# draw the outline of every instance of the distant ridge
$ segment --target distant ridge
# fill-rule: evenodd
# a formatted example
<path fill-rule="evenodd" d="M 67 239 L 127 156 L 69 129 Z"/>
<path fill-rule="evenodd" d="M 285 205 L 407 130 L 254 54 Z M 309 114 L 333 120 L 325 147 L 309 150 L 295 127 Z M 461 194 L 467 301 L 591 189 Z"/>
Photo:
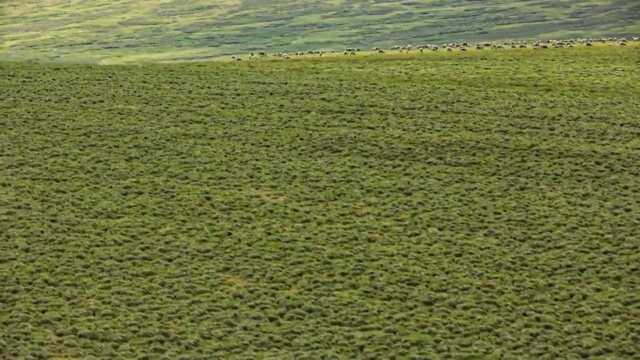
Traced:
<path fill-rule="evenodd" d="M 389 47 L 400 44 L 535 38 L 569 38 L 630 35 L 640 33 L 640 2 L 633 0 L 537 0 L 533 1 L 477 0 L 350 1 L 282 0 L 172 0 L 122 1 L 92 0 L 56 0 L 42 1 L 8 0 L 0 3 L 0 60 L 27 60 L 116 63 L 121 62 L 184 60 L 196 58 L 206 58 L 257 51 L 306 51 L 316 49 L 340 49 L 350 46 L 367 48 L 374 46 Z"/>

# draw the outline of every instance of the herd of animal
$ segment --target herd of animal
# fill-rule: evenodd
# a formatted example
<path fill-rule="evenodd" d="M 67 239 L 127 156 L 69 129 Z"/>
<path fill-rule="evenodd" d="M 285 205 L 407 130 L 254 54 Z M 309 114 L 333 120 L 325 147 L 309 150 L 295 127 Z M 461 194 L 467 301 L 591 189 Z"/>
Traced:
<path fill-rule="evenodd" d="M 264 57 L 274 57 L 286 59 L 303 56 L 323 56 L 329 54 L 337 55 L 342 54 L 346 56 L 354 56 L 365 51 L 367 51 L 378 54 L 384 54 L 388 52 L 399 52 L 403 53 L 433 51 L 445 51 L 449 52 L 458 51 L 465 52 L 469 50 L 480 50 L 491 49 L 495 50 L 504 49 L 524 49 L 528 48 L 539 49 L 562 48 L 571 48 L 577 46 L 583 46 L 590 47 L 596 44 L 607 44 L 619 46 L 626 46 L 630 42 L 640 42 L 640 37 L 607 37 L 609 38 L 587 39 L 551 40 L 527 40 L 495 42 L 481 42 L 477 43 L 461 42 L 456 42 L 439 45 L 430 44 L 420 45 L 397 45 L 387 49 L 376 47 L 369 50 L 365 50 L 358 48 L 347 48 L 341 51 L 331 50 L 315 50 L 301 51 L 290 53 L 275 53 L 259 52 L 249 54 L 248 59 L 254 59 Z M 232 56 L 232 60 L 241 61 L 243 58 L 239 56 Z"/>

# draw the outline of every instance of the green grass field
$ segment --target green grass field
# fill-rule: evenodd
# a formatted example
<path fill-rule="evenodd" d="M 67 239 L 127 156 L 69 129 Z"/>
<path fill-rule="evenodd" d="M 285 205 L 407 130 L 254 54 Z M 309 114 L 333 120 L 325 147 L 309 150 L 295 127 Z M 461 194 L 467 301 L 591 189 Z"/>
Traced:
<path fill-rule="evenodd" d="M 0 63 L 0 358 L 67 359 L 110 358 L 165 359 L 357 359 L 500 359 L 633 359 L 640 353 L 640 51 L 639 45 L 548 50 L 521 50 L 255 61 L 133 66 L 51 65 Z"/>
<path fill-rule="evenodd" d="M 402 1 L 374 0 L 335 0 L 329 1 L 307 0 L 145 0 L 6 0 L 0 2 L 0 60 L 30 60 L 64 62 L 114 63 L 199 60 L 255 51 L 288 52 L 321 49 L 343 49 L 351 46 L 364 48 L 426 43 L 533 38 L 571 38 L 610 35 L 640 35 L 640 3 L 636 0 L 532 0 L 524 1 L 502 0 L 424 0 Z"/>

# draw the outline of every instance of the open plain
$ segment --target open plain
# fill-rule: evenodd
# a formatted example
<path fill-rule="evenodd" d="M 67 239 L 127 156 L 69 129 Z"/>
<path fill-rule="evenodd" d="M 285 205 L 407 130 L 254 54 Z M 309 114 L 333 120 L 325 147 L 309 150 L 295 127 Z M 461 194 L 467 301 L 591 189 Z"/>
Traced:
<path fill-rule="evenodd" d="M 640 354 L 640 47 L 634 42 L 626 46 L 601 46 L 558 49 L 420 53 L 230 62 L 98 66 L 0 62 L 0 359 L 145 358 L 149 359 L 274 358 L 556 359 L 560 358 L 631 359 Z"/>

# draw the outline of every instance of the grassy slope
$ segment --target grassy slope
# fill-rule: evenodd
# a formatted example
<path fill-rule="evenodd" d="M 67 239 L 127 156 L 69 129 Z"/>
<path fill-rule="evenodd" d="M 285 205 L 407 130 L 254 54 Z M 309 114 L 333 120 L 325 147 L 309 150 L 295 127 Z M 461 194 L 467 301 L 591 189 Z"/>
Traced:
<path fill-rule="evenodd" d="M 197 59 L 262 50 L 273 51 L 288 51 L 327 48 L 390 46 L 398 44 L 466 40 L 545 37 L 559 38 L 611 34 L 640 34 L 640 4 L 634 0 L 558 0 L 514 1 L 498 0 L 478 1 L 438 0 L 394 1 L 372 0 L 361 1 L 271 0 L 267 1 L 241 0 L 212 1 L 208 0 L 151 0 L 142 2 L 127 0 L 57 0 L 41 1 L 10 0 L 0 2 L 0 59 L 30 59 L 64 61 L 125 62 Z"/>
<path fill-rule="evenodd" d="M 300 358 L 327 355 L 379 358 L 438 355 L 547 359 L 569 356 L 627 358 L 640 352 L 640 102 L 639 48 L 600 47 L 543 51 L 523 50 L 340 59 L 136 66 L 52 66 L 0 64 L 0 352 L 16 359 L 28 354 L 66 358 L 151 356 L 184 354 L 199 358 Z"/>

